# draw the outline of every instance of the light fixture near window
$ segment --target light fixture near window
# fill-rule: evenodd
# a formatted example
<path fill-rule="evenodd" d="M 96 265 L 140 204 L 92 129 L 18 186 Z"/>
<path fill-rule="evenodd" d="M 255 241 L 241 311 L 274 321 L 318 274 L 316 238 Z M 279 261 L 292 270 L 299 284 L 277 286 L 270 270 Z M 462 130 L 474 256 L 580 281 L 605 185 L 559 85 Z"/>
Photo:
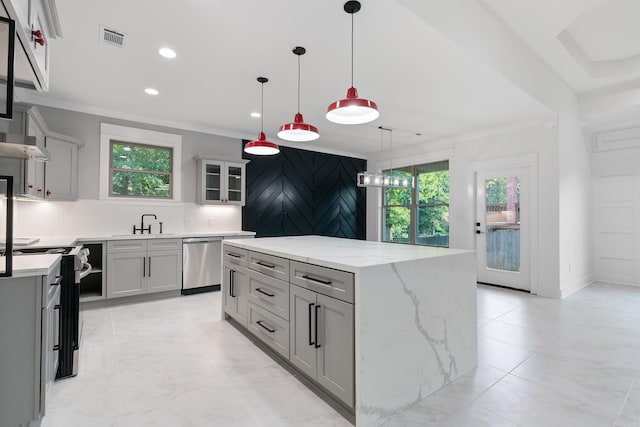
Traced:
<path fill-rule="evenodd" d="M 263 124 L 264 120 L 263 116 L 264 112 L 264 83 L 268 82 L 268 79 L 264 77 L 258 77 L 257 80 L 261 85 L 261 130 L 258 135 L 258 139 L 245 144 L 244 148 L 244 152 L 255 155 L 274 155 L 280 152 L 278 145 L 267 140 L 263 130 Z"/>
<path fill-rule="evenodd" d="M 300 112 L 300 57 L 306 53 L 306 48 L 299 46 L 293 49 L 293 53 L 298 56 L 298 64 L 297 113 L 295 114 L 293 122 L 287 123 L 281 126 L 277 135 L 281 139 L 289 141 L 302 142 L 306 142 L 316 140 L 320 137 L 318 130 L 315 126 L 305 123 L 302 115 Z"/>
<path fill-rule="evenodd" d="M 353 84 L 353 65 L 354 25 L 353 23 L 354 19 L 353 15 L 361 9 L 361 5 L 359 1 L 347 1 L 344 5 L 345 12 L 351 14 L 351 86 L 347 91 L 346 98 L 336 101 L 329 105 L 326 116 L 329 121 L 340 124 L 361 124 L 371 122 L 379 117 L 377 105 L 374 101 L 358 97 L 358 93 Z"/>
<path fill-rule="evenodd" d="M 371 173 L 366 171 L 357 174 L 357 186 L 362 187 L 404 188 L 414 188 L 414 180 L 413 176 L 402 176 L 393 173 L 393 154 L 392 129 L 386 127 L 380 126 L 378 127 L 381 131 L 381 154 L 383 151 L 384 133 L 385 131 L 389 132 L 390 154 L 391 167 L 390 172 L 386 174 L 382 173 Z"/>

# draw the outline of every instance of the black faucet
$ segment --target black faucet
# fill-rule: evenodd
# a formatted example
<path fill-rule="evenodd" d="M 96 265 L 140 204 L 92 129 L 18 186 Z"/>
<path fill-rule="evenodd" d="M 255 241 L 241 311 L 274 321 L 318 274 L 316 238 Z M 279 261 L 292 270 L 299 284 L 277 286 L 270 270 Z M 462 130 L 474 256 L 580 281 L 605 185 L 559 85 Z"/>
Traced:
<path fill-rule="evenodd" d="M 141 234 L 144 234 L 145 230 L 150 234 L 151 234 L 151 224 L 150 226 L 149 224 L 147 229 L 145 229 L 144 224 L 144 217 L 147 216 L 151 216 L 155 219 L 157 220 L 157 216 L 154 214 L 143 214 L 141 217 L 141 223 L 140 228 L 136 228 L 134 224 L 133 229 L 133 234 L 136 234 L 136 231 L 140 231 Z"/>

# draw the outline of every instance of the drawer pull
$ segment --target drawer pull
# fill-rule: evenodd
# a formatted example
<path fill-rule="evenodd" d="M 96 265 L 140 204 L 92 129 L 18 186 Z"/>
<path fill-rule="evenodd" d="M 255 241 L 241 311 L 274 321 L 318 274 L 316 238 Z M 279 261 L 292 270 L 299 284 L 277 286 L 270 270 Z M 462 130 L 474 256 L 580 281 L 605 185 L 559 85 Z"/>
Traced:
<path fill-rule="evenodd" d="M 59 275 L 57 275 L 54 280 L 55 281 L 51 282 L 50 286 L 55 286 L 60 285 L 63 278 L 63 276 Z"/>
<path fill-rule="evenodd" d="M 231 257 L 237 258 L 241 258 L 241 255 L 239 255 L 234 253 L 228 252 L 227 255 Z"/>
<path fill-rule="evenodd" d="M 275 269 L 275 265 L 273 264 L 269 264 L 262 261 L 257 261 L 256 264 L 258 265 L 272 269 Z"/>
<path fill-rule="evenodd" d="M 321 347 L 320 342 L 319 344 L 318 329 L 318 320 L 319 310 L 321 307 L 320 305 L 316 305 L 315 308 L 315 347 L 316 349 Z"/>
<path fill-rule="evenodd" d="M 275 331 L 276 330 L 262 323 L 262 321 L 257 321 L 256 324 L 257 324 L 270 333 L 274 333 Z"/>
<path fill-rule="evenodd" d="M 256 288 L 256 292 L 257 291 L 265 295 L 270 297 L 274 297 L 276 295 L 273 293 L 269 293 L 264 291 L 260 288 Z"/>
<path fill-rule="evenodd" d="M 332 281 L 329 281 L 316 278 L 312 277 L 308 275 L 303 275 L 302 278 L 310 281 L 320 283 L 325 285 L 329 285 L 332 284 Z"/>
<path fill-rule="evenodd" d="M 313 346 L 316 344 L 315 343 L 312 339 L 312 314 L 314 303 L 309 303 L 309 307 L 308 316 L 309 316 L 308 323 L 309 344 L 309 346 Z"/>

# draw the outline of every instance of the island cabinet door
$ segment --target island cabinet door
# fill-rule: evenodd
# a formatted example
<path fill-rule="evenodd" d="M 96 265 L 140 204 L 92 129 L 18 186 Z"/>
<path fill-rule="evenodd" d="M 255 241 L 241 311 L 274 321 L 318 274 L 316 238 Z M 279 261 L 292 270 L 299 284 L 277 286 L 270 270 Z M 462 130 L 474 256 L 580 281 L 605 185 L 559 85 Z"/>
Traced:
<path fill-rule="evenodd" d="M 222 293 L 224 310 L 229 316 L 235 317 L 237 312 L 237 300 L 234 296 L 233 290 L 233 286 L 234 278 L 237 266 L 232 266 L 226 263 L 225 262 L 224 267 L 222 285 L 223 295 Z"/>
<path fill-rule="evenodd" d="M 290 362 L 312 378 L 316 380 L 317 374 L 317 350 L 315 346 L 315 313 L 316 293 L 294 285 L 290 285 Z"/>
<path fill-rule="evenodd" d="M 328 390 L 350 407 L 354 406 L 354 316 L 353 305 L 318 293 L 316 305 L 319 314 L 315 320 L 318 324 L 318 332 L 316 340 L 318 362 L 317 381 Z"/>
<path fill-rule="evenodd" d="M 243 325 L 248 325 L 249 307 L 249 278 L 247 269 L 242 267 L 237 267 L 234 271 L 234 293 L 236 301 L 236 319 Z"/>

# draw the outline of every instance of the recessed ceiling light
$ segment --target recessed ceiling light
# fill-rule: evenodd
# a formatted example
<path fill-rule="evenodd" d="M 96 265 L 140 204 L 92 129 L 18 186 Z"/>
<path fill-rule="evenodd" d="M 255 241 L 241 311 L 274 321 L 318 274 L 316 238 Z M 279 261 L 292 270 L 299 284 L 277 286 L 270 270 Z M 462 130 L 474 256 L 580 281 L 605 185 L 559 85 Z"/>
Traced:
<path fill-rule="evenodd" d="M 162 48 L 158 51 L 161 56 L 168 58 L 174 58 L 176 57 L 176 53 L 174 50 L 164 47 L 166 48 Z"/>
<path fill-rule="evenodd" d="M 159 91 L 155 89 L 151 88 L 147 88 L 144 90 L 146 94 L 153 95 L 158 95 L 159 93 Z"/>
<path fill-rule="evenodd" d="M 261 114 L 258 112 L 252 112 L 250 115 L 252 116 L 250 117 L 257 118 L 261 117 Z"/>

